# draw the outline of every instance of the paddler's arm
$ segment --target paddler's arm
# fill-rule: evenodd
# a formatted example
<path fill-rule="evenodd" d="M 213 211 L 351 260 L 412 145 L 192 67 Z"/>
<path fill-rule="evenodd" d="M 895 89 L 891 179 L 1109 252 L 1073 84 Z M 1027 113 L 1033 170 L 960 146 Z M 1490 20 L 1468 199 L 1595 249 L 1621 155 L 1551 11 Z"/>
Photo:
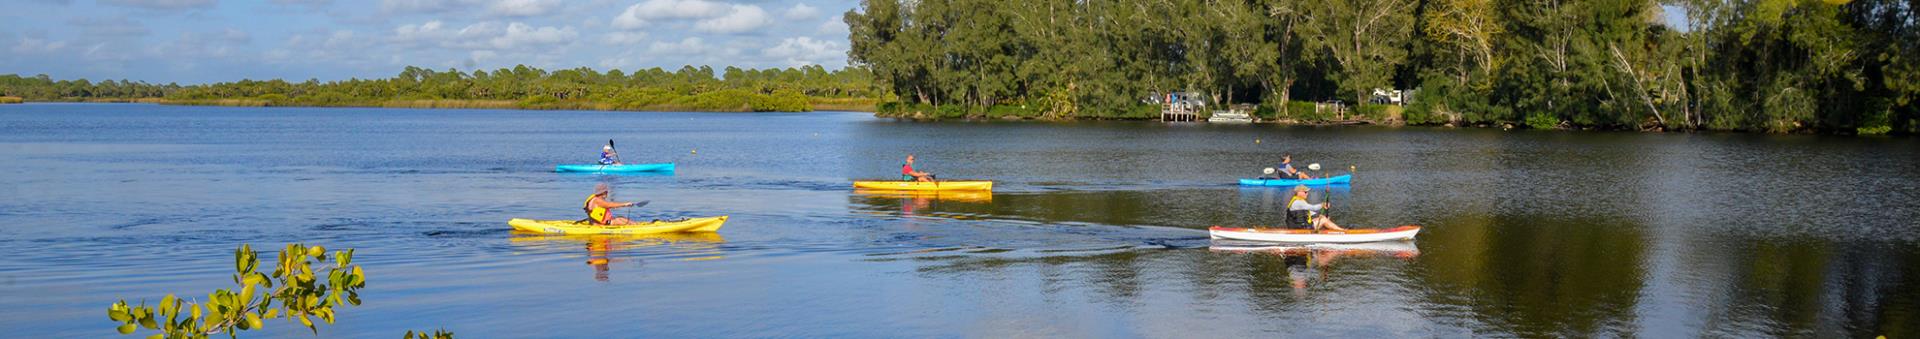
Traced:
<path fill-rule="evenodd" d="M 635 203 L 623 202 L 615 202 L 609 201 L 603 198 L 597 198 L 593 200 L 592 204 L 597 207 L 608 209 L 618 208 L 623 207 L 631 206 Z"/>

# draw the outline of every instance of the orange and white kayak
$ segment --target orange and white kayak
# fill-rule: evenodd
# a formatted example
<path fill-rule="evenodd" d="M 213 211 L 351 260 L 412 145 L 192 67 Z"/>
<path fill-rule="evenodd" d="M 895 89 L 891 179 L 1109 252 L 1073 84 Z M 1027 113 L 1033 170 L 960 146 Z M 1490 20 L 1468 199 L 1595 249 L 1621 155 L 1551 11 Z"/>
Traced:
<path fill-rule="evenodd" d="M 1234 228 L 1214 226 L 1209 229 L 1210 237 L 1214 239 L 1224 239 L 1271 242 L 1302 243 L 1358 243 L 1388 241 L 1409 240 L 1413 239 L 1422 227 L 1415 225 L 1409 225 L 1385 229 L 1353 229 L 1342 231 L 1315 232 L 1311 230 L 1274 228 Z"/>
<path fill-rule="evenodd" d="M 959 190 L 979 190 L 990 191 L 993 185 L 993 181 L 977 180 L 937 181 L 926 182 L 912 181 L 862 181 L 853 181 L 854 188 L 867 189 L 909 191 L 936 191 Z"/>

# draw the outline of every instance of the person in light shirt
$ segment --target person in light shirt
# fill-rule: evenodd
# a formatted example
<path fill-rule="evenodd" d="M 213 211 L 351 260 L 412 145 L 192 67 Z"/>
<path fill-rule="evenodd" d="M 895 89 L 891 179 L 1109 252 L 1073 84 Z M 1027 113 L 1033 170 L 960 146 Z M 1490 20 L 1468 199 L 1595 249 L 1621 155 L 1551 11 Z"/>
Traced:
<path fill-rule="evenodd" d="M 1288 228 L 1301 229 L 1312 229 L 1316 231 L 1346 231 L 1346 229 L 1333 222 L 1330 218 L 1323 214 L 1318 213 L 1327 207 L 1325 203 L 1317 204 L 1308 203 L 1307 198 L 1310 190 L 1307 186 L 1296 186 L 1294 196 L 1290 199 L 1288 209 L 1286 213 Z"/>

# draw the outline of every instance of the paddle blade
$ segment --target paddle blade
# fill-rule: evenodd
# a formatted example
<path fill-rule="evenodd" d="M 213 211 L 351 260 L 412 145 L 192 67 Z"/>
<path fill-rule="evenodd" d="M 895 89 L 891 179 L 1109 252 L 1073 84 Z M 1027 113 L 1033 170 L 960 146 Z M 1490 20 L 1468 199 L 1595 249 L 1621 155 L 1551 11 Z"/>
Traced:
<path fill-rule="evenodd" d="M 646 201 L 642 201 L 636 202 L 631 206 L 629 207 L 635 207 L 635 208 L 644 206 L 650 203 L 650 200 Z"/>

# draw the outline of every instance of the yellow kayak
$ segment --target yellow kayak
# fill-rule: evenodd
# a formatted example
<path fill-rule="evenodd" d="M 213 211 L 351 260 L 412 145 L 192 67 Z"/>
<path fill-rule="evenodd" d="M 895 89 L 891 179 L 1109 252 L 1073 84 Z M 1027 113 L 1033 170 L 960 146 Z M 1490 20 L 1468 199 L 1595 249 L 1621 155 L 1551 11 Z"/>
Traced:
<path fill-rule="evenodd" d="M 878 198 L 901 199 L 927 199 L 943 201 L 974 202 L 991 202 L 994 194 L 990 191 L 973 190 L 961 191 L 952 190 L 944 191 L 926 191 L 886 190 L 857 188 L 853 191 L 857 195 Z"/>
<path fill-rule="evenodd" d="M 696 218 L 677 221 L 660 221 L 622 225 L 605 226 L 580 223 L 576 220 L 536 220 L 515 218 L 508 222 L 514 229 L 523 231 L 562 234 L 646 234 L 682 232 L 714 232 L 721 228 L 728 216 Z"/>
<path fill-rule="evenodd" d="M 981 181 L 938 181 L 928 182 L 906 181 L 853 181 L 853 187 L 863 189 L 893 190 L 916 191 L 937 191 L 960 190 L 990 191 L 993 185 L 992 181 L 979 180 Z"/>

